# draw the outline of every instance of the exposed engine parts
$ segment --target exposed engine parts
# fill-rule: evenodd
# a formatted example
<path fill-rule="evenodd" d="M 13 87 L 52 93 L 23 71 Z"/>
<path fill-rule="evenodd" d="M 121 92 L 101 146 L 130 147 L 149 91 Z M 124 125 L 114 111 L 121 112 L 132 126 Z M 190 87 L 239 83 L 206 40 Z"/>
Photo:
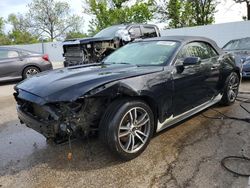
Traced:
<path fill-rule="evenodd" d="M 34 129 L 44 135 L 46 138 L 53 139 L 57 142 L 61 142 L 67 139 L 68 135 L 73 136 L 86 136 L 92 131 L 96 131 L 99 122 L 101 117 L 100 116 L 105 109 L 105 100 L 103 100 L 92 98 L 88 98 L 90 99 L 79 100 L 75 102 L 62 102 L 55 104 L 40 105 L 30 102 L 23 100 L 18 100 L 18 108 L 26 113 L 30 116 L 37 119 L 39 123 L 37 125 L 31 124 L 27 124 L 27 126 Z M 43 126 L 39 125 L 43 122 Z"/>

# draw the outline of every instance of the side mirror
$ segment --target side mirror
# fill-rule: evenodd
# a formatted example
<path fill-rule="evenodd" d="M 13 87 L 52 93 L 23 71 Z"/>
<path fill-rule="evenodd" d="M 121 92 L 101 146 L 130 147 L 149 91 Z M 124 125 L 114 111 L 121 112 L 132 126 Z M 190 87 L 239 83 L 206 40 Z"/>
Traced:
<path fill-rule="evenodd" d="M 184 59 L 183 66 L 195 65 L 201 62 L 201 59 L 198 57 L 188 57 Z"/>

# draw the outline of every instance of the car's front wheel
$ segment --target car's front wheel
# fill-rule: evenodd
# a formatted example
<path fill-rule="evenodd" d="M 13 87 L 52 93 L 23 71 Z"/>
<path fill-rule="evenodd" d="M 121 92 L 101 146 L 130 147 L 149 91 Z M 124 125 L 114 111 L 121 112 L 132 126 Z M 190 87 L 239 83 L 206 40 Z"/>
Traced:
<path fill-rule="evenodd" d="M 138 100 L 123 99 L 114 102 L 110 105 L 102 118 L 100 125 L 100 136 L 103 142 L 107 145 L 110 150 L 120 158 L 126 160 L 130 160 L 138 156 L 144 151 L 148 144 L 152 136 L 154 128 L 154 118 L 153 113 L 149 106 L 145 102 Z"/>
<path fill-rule="evenodd" d="M 236 72 L 232 72 L 227 78 L 225 84 L 224 90 L 222 98 L 221 103 L 225 105 L 230 105 L 234 103 L 237 97 L 239 89 L 240 81 L 240 79 Z"/>

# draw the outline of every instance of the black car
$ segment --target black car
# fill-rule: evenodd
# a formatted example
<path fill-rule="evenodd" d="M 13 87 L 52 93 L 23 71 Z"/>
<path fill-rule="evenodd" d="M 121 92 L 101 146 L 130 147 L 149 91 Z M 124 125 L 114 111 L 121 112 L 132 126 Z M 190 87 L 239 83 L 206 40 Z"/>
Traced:
<path fill-rule="evenodd" d="M 250 37 L 246 37 L 248 38 L 237 39 L 229 41 L 223 48 L 226 52 L 232 53 L 234 55 L 237 62 L 241 62 L 243 64 L 242 77 L 245 78 L 250 78 Z"/>
<path fill-rule="evenodd" d="M 47 54 L 42 54 L 28 51 L 20 49 L 8 47 L 0 47 L 0 81 L 8 81 L 13 80 L 24 79 L 40 72 L 52 69 L 52 65 Z"/>
<path fill-rule="evenodd" d="M 137 157 L 147 146 L 153 134 L 162 130 L 216 103 L 220 102 L 227 106 L 235 102 L 241 78 L 241 66 L 236 64 L 234 58 L 229 54 L 224 54 L 221 49 L 217 47 L 216 43 L 206 38 L 178 36 L 171 36 L 144 40 L 131 43 L 112 53 L 100 63 L 70 67 L 39 74 L 22 82 L 15 87 L 18 115 L 22 123 L 42 134 L 47 138 L 58 140 L 79 134 L 86 135 L 93 131 L 98 131 L 101 139 L 111 150 L 121 158 L 128 160 Z"/>
<path fill-rule="evenodd" d="M 98 62 L 117 49 L 126 44 L 136 39 L 144 38 L 159 37 L 160 35 L 159 29 L 156 25 L 146 24 L 123 24 L 121 25 L 116 25 L 106 28 L 102 30 L 93 37 L 80 39 L 74 39 L 65 41 L 63 47 L 63 51 L 64 51 L 63 55 L 65 59 L 64 64 L 65 67 L 76 65 L 94 63 Z"/>

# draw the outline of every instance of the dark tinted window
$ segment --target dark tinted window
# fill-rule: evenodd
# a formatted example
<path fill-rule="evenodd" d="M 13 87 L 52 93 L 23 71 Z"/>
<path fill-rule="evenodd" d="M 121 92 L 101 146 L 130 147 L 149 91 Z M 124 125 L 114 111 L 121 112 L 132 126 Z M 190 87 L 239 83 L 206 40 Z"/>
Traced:
<path fill-rule="evenodd" d="M 154 27 L 147 26 L 143 26 L 143 37 L 147 38 L 148 37 L 157 37 L 157 35 L 156 31 Z"/>
<path fill-rule="evenodd" d="M 16 51 L 8 50 L 0 50 L 0 59 L 11 58 L 15 58 L 19 56 L 17 52 Z"/>
<path fill-rule="evenodd" d="M 112 26 L 104 29 L 97 33 L 94 37 L 115 37 L 116 32 L 121 29 L 124 29 L 124 26 L 116 25 L 118 26 Z"/>
<path fill-rule="evenodd" d="M 129 29 L 129 33 L 130 33 L 132 37 L 137 38 L 141 37 L 141 31 L 139 26 L 135 26 L 137 27 L 133 27 Z"/>
<path fill-rule="evenodd" d="M 217 54 L 215 50 L 208 44 L 201 42 L 195 42 L 188 44 L 182 49 L 178 55 L 179 60 L 180 59 L 183 59 L 187 57 L 200 57 L 202 59 L 208 59 L 217 56 Z"/>

